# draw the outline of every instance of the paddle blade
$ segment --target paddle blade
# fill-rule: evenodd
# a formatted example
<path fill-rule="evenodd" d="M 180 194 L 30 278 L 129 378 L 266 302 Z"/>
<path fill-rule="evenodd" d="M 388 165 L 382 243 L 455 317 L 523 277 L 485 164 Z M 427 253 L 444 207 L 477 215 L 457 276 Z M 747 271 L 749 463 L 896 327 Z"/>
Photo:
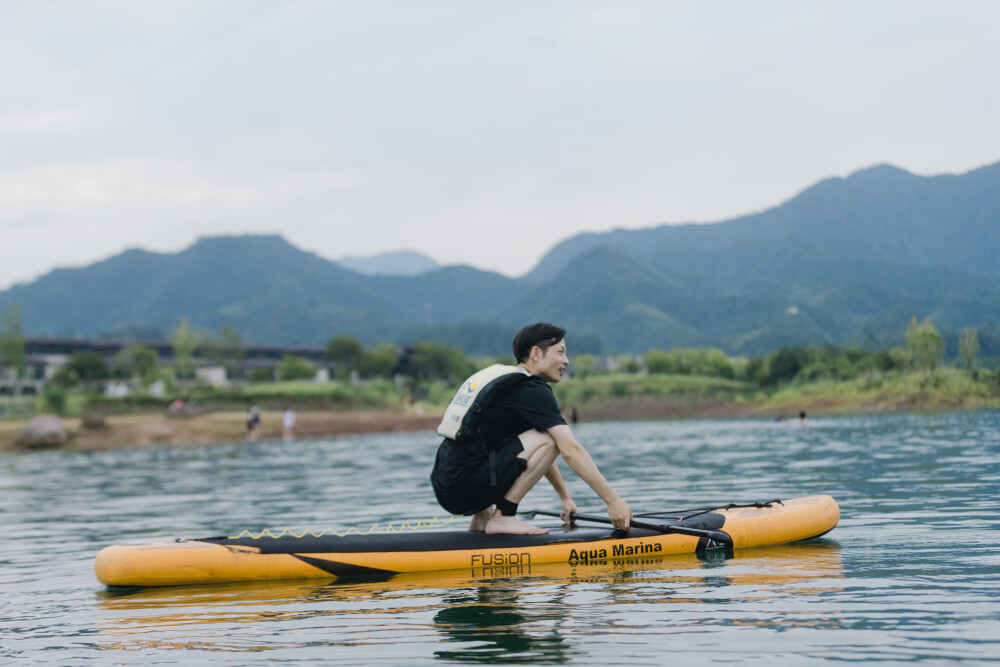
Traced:
<path fill-rule="evenodd" d="M 734 544 L 732 539 L 728 534 L 718 531 L 705 531 L 705 535 L 700 536 L 699 542 L 696 548 L 696 553 L 712 551 L 722 551 L 731 552 L 734 548 Z"/>

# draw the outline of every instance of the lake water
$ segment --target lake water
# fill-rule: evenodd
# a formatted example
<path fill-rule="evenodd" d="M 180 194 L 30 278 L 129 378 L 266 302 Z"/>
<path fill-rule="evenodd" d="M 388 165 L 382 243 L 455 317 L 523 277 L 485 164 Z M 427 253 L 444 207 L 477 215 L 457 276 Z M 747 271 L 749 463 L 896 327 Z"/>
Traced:
<path fill-rule="evenodd" d="M 437 442 L 431 433 L 379 435 L 319 441 L 221 444 L 209 447 L 80 453 L 51 452 L 0 456 L 0 515 L 3 527 L 0 578 L 0 662 L 8 664 L 272 664 L 414 665 L 443 663 L 632 665 L 757 662 L 788 665 L 840 662 L 982 663 L 1000 658 L 1000 413 L 812 419 L 806 425 L 744 420 L 580 424 L 576 431 L 608 478 L 637 511 L 670 510 L 829 493 L 841 504 L 841 524 L 824 538 L 801 544 L 739 551 L 729 558 L 672 557 L 637 566 L 546 566 L 517 577 L 476 580 L 466 571 L 401 577 L 380 583 L 313 580 L 156 589 L 121 594 L 107 590 L 93 578 L 93 557 L 104 545 L 201 537 L 267 528 L 344 528 L 447 516 L 436 504 L 427 479 Z M 600 514 L 603 504 L 563 465 L 564 475 L 582 510 Z M 543 480 L 521 507 L 558 509 L 557 498 Z"/>

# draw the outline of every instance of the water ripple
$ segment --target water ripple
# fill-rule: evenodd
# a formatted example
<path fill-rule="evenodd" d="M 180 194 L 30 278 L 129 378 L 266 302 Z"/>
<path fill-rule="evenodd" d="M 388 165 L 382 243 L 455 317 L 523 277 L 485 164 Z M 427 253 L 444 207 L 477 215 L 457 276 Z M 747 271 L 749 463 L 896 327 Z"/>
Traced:
<path fill-rule="evenodd" d="M 125 594 L 104 590 L 92 576 L 93 555 L 104 545 L 269 530 L 342 529 L 447 516 L 436 504 L 427 479 L 437 441 L 431 433 L 393 434 L 288 443 L 277 442 L 85 453 L 48 452 L 0 457 L 0 514 L 4 526 L 0 574 L 0 663 L 199 664 L 331 663 L 348 665 L 458 663 L 635 665 L 642 664 L 768 661 L 789 666 L 825 662 L 988 662 L 1000 649 L 1000 551 L 996 510 L 1000 481 L 1000 412 L 950 415 L 811 419 L 806 425 L 750 420 L 582 424 L 576 431 L 611 482 L 637 510 L 670 510 L 816 494 L 832 494 L 841 505 L 842 523 L 826 538 L 808 543 L 738 552 L 728 559 L 706 561 L 687 555 L 636 565 L 539 567 L 519 576 L 479 579 L 461 571 L 400 576 L 382 583 L 309 581 L 153 589 Z M 564 466 L 564 476 L 581 509 L 599 514 L 603 504 Z M 525 499 L 524 506 L 558 508 L 558 497 L 542 484 Z"/>

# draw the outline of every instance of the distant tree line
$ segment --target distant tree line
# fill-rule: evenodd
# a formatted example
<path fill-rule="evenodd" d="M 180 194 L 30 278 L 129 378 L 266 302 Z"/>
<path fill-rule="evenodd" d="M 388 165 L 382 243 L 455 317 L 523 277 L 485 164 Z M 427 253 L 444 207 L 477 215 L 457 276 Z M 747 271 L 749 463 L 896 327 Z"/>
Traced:
<path fill-rule="evenodd" d="M 571 377 L 583 379 L 605 373 L 700 375 L 748 381 L 766 388 L 793 381 L 846 380 L 871 372 L 933 371 L 942 362 L 945 346 L 941 335 L 929 320 L 918 322 L 915 317 L 905 330 L 906 346 L 880 350 L 826 346 L 784 347 L 769 354 L 748 359 L 729 357 L 722 350 L 713 348 L 676 348 L 671 350 L 653 349 L 641 356 L 622 355 L 616 358 L 601 358 L 592 354 L 575 355 L 571 361 Z M 354 338 L 339 337 L 330 341 L 326 354 L 342 374 L 354 372 L 363 377 L 409 376 L 418 381 L 457 382 L 485 364 L 473 360 L 456 347 L 441 347 L 434 343 L 419 343 L 400 351 L 390 343 L 367 350 Z M 978 333 L 975 329 L 965 329 L 959 338 L 959 353 L 967 369 L 972 369 L 979 350 Z M 495 361 L 514 364 L 513 356 Z"/>
<path fill-rule="evenodd" d="M 436 381 L 453 383 L 459 382 L 476 371 L 479 364 L 457 347 L 440 345 L 433 342 L 422 342 L 401 346 L 391 343 L 381 343 L 368 350 L 357 340 L 348 336 L 337 336 L 328 343 L 326 355 L 337 377 L 345 378 L 354 375 L 363 379 L 402 376 L 411 378 L 416 382 Z"/>
<path fill-rule="evenodd" d="M 821 380 L 846 380 L 870 372 L 932 371 L 942 363 L 946 345 L 941 335 L 930 321 L 913 318 L 905 330 L 906 346 L 880 350 L 826 346 L 784 347 L 771 353 L 747 359 L 730 357 L 718 348 L 651 349 L 641 356 L 624 355 L 612 358 L 580 353 L 572 358 L 571 376 L 581 379 L 606 373 L 699 375 L 741 380 L 768 388 L 791 382 L 805 383 Z M 87 392 L 99 392 L 108 381 L 119 380 L 146 387 L 159 380 L 184 383 L 196 377 L 197 357 L 224 366 L 232 378 L 246 355 L 239 334 L 231 328 L 223 327 L 216 336 L 189 327 L 185 319 L 167 337 L 173 349 L 173 365 L 163 368 L 155 350 L 139 345 L 123 348 L 110 365 L 94 352 L 75 353 L 47 384 L 46 395 L 54 405 L 64 401 L 66 390 L 77 388 Z M 512 355 L 490 360 L 472 358 L 456 346 L 446 346 L 433 342 L 417 342 L 406 345 L 384 342 L 368 348 L 351 336 L 336 336 L 327 343 L 323 365 L 336 380 L 404 379 L 411 388 L 429 384 L 453 386 L 488 363 L 515 363 Z M 0 361 L 21 375 L 24 367 L 24 333 L 16 306 L 1 315 L 0 328 Z M 251 382 L 316 378 L 317 368 L 310 360 L 288 354 L 274 367 L 253 368 L 243 380 Z M 967 369 L 973 369 L 980 347 L 978 330 L 966 328 L 957 338 L 959 356 Z"/>
<path fill-rule="evenodd" d="M 752 358 L 746 363 L 745 378 L 766 387 L 793 381 L 805 383 L 820 380 L 847 380 L 865 373 L 876 372 L 934 371 L 942 362 L 945 346 L 942 336 L 928 319 L 920 322 L 914 317 L 905 330 L 906 348 L 896 348 L 871 351 L 858 348 L 840 348 L 832 346 L 814 347 L 785 347 L 765 356 Z M 958 340 L 959 354 L 967 370 L 972 370 L 975 359 L 979 352 L 978 333 L 976 329 L 964 329 Z"/>
<path fill-rule="evenodd" d="M 944 342 L 932 323 L 913 320 L 906 330 L 907 347 L 872 351 L 858 348 L 820 347 L 784 347 L 768 355 L 748 359 L 728 357 L 721 349 L 707 348 L 652 349 L 640 357 L 624 356 L 605 360 L 588 353 L 572 358 L 571 377 L 581 378 L 612 372 L 711 376 L 749 381 L 769 388 L 788 381 L 846 380 L 871 371 L 934 370 L 942 361 Z M 367 349 L 354 337 L 338 336 L 328 342 L 325 358 L 335 378 L 367 379 L 405 377 L 415 382 L 457 383 L 487 363 L 482 360 L 475 360 L 456 347 L 426 341 L 403 346 L 383 342 Z M 63 390 L 79 385 L 93 390 L 111 379 L 136 381 L 144 387 L 165 376 L 181 379 L 194 378 L 193 346 L 187 329 L 183 325 L 175 333 L 175 363 L 172 369 L 161 369 L 155 350 L 141 346 L 124 347 L 110 367 L 94 352 L 75 353 L 50 382 Z M 266 367 L 261 374 L 251 371 L 248 381 L 313 379 L 317 370 L 309 360 L 293 355 L 285 355 L 273 371 Z M 231 368 L 241 360 L 239 340 L 234 332 L 224 332 L 217 341 L 206 341 L 207 349 L 203 356 Z M 977 330 L 967 328 L 959 338 L 960 355 L 970 370 L 979 351 Z M 514 364 L 512 355 L 491 361 Z"/>
<path fill-rule="evenodd" d="M 15 379 L 20 381 L 23 377 L 26 363 L 25 340 L 25 333 L 21 321 L 19 304 L 11 304 L 4 313 L 0 314 L 0 366 L 6 365 L 13 371 Z"/>

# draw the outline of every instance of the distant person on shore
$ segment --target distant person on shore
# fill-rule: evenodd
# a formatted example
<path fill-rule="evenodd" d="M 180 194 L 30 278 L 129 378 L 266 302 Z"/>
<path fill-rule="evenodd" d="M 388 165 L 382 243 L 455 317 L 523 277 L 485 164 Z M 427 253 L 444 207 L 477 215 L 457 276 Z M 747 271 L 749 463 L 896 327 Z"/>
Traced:
<path fill-rule="evenodd" d="M 629 530 L 633 512 L 602 475 L 588 452 L 578 443 L 562 415 L 549 383 L 559 383 L 568 365 L 564 329 L 550 324 L 538 323 L 524 327 L 515 337 L 512 346 L 517 366 L 494 365 L 473 375 L 462 385 L 445 414 L 437 433 L 445 437 L 438 450 L 431 478 L 437 500 L 450 513 L 472 515 L 468 530 L 490 534 L 540 534 L 548 532 L 516 517 L 519 502 L 544 475 L 561 499 L 563 521 L 571 523 L 570 513 L 579 512 L 561 476 L 557 463 L 560 456 L 607 504 L 609 518 L 616 529 Z"/>
<path fill-rule="evenodd" d="M 294 437 L 295 413 L 289 406 L 286 406 L 283 411 L 282 417 L 283 431 L 283 439 L 287 442 L 293 440 Z"/>
<path fill-rule="evenodd" d="M 571 408 L 571 423 L 575 426 L 579 420 L 579 416 L 577 408 L 575 406 Z"/>
<path fill-rule="evenodd" d="M 246 417 L 246 423 L 248 438 L 251 442 L 257 439 L 259 423 L 260 423 L 260 410 L 258 406 L 254 405 L 248 409 Z"/>

